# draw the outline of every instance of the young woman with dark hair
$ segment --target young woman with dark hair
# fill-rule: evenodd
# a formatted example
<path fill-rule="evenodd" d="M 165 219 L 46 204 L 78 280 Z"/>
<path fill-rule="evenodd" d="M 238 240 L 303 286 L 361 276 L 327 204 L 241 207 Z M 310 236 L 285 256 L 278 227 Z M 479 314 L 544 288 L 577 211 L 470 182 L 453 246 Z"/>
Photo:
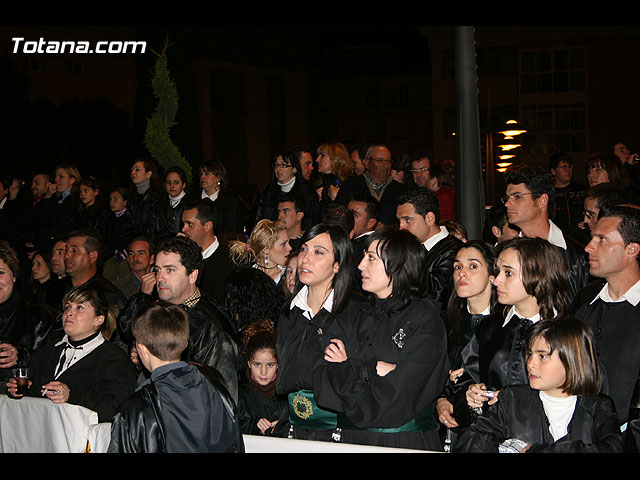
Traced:
<path fill-rule="evenodd" d="M 564 315 L 568 310 L 567 299 L 568 285 L 566 265 L 559 248 L 542 239 L 521 237 L 500 243 L 497 250 L 496 276 L 493 281 L 499 302 L 505 307 L 484 318 L 476 328 L 469 342 L 462 352 L 462 364 L 464 371 L 454 388 L 453 415 L 460 427 L 466 428 L 479 412 L 483 411 L 486 403 L 492 404 L 496 402 L 495 392 L 508 385 L 526 384 L 528 380 L 525 364 L 522 360 L 524 341 L 528 328 L 541 319 L 551 319 Z"/>
<path fill-rule="evenodd" d="M 132 217 L 132 236 L 144 236 L 155 239 L 167 234 L 168 228 L 167 203 L 166 194 L 160 185 L 160 180 L 157 166 L 153 160 L 145 158 L 140 158 L 133 163 L 130 174 L 131 182 L 127 209 Z"/>
<path fill-rule="evenodd" d="M 227 243 L 226 238 L 236 238 L 244 233 L 247 226 L 247 212 L 244 204 L 242 200 L 235 190 L 231 187 L 226 168 L 222 162 L 218 160 L 208 161 L 201 165 L 200 170 L 200 185 L 202 189 L 196 197 L 201 199 L 208 198 L 215 204 L 218 210 L 218 218 L 217 225 L 213 225 L 216 236 L 223 236 L 226 240 L 221 240 L 222 244 Z"/>
<path fill-rule="evenodd" d="M 448 332 L 448 345 L 447 350 L 450 364 L 449 379 L 447 386 L 438 400 L 437 407 L 439 420 L 445 428 L 453 428 L 458 426 L 452 414 L 453 410 L 452 399 L 454 386 L 463 371 L 462 364 L 462 351 L 469 341 L 476 328 L 483 318 L 495 312 L 497 304 L 497 295 L 492 283 L 496 275 L 495 267 L 496 253 L 495 248 L 488 243 L 481 240 L 473 240 L 466 243 L 458 250 L 453 265 L 453 290 L 448 302 L 445 320 Z"/>
<path fill-rule="evenodd" d="M 103 233 L 105 262 L 103 268 L 103 276 L 109 280 L 114 281 L 123 276 L 127 275 L 130 270 L 128 263 L 126 261 L 128 254 L 129 239 L 133 238 L 133 218 L 128 207 L 129 191 L 126 187 L 121 186 L 112 188 L 109 192 L 109 212 L 105 220 Z"/>
<path fill-rule="evenodd" d="M 101 193 L 102 189 L 99 182 L 93 177 L 88 177 L 81 180 L 78 193 L 82 206 L 79 212 L 79 228 L 89 228 L 97 231 L 104 235 L 106 228 L 107 217 L 110 213 Z"/>
<path fill-rule="evenodd" d="M 441 450 L 433 409 L 437 396 L 441 392 L 447 377 L 446 331 L 436 304 L 426 297 L 424 271 L 425 249 L 410 232 L 398 230 L 384 230 L 373 233 L 367 243 L 364 257 L 359 266 L 362 279 L 362 287 L 369 297 L 366 301 L 350 303 L 342 315 L 338 316 L 325 333 L 331 343 L 326 347 L 324 358 L 316 364 L 313 374 L 313 386 L 319 406 L 338 412 L 336 438 L 348 443 L 428 450 Z"/>
<path fill-rule="evenodd" d="M 182 223 L 182 214 L 185 203 L 184 198 L 187 193 L 187 175 L 181 167 L 175 166 L 166 170 L 164 180 L 164 187 L 168 197 L 167 216 L 168 214 L 168 231 L 175 234 L 181 231 Z"/>
<path fill-rule="evenodd" d="M 329 340 L 326 331 L 338 315 L 344 311 L 350 300 L 354 273 L 351 242 L 342 227 L 323 224 L 318 224 L 305 232 L 301 240 L 301 247 L 298 257 L 298 279 L 294 292 L 284 306 L 278 322 L 277 347 L 279 370 L 277 381 L 277 392 L 288 395 L 290 427 L 290 434 L 292 438 L 328 441 L 337 425 L 337 414 L 317 406 L 312 380 L 313 367 L 322 357 Z"/>

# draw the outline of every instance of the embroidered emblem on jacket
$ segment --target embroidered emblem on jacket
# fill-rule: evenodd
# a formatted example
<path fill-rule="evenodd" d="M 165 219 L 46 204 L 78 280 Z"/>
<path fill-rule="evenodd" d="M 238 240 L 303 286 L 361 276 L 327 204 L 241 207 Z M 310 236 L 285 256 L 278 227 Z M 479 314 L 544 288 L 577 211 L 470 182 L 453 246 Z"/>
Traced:
<path fill-rule="evenodd" d="M 293 404 L 294 412 L 299 418 L 306 419 L 313 415 L 313 407 L 311 402 L 306 398 L 298 394 L 296 394 L 293 399 Z"/>
<path fill-rule="evenodd" d="M 399 331 L 392 336 L 392 339 L 396 344 L 399 348 L 403 348 L 404 342 L 405 337 L 406 339 L 406 334 L 402 328 L 400 328 Z"/>

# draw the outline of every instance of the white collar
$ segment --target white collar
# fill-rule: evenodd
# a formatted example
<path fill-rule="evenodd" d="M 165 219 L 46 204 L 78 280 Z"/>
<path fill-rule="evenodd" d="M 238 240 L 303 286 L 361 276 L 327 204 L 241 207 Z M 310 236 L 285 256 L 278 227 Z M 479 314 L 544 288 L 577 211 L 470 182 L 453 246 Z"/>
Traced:
<path fill-rule="evenodd" d="M 506 316 L 504 321 L 503 326 L 504 327 L 508 324 L 512 317 L 517 314 L 516 310 L 515 305 L 513 305 Z M 530 318 L 526 318 L 533 323 L 535 323 L 541 319 L 540 314 L 541 313 L 539 313 L 534 316 Z M 518 314 L 519 317 L 525 318 L 524 316 Z M 555 308 L 554 311 L 555 313 Z"/>
<path fill-rule="evenodd" d="M 308 296 L 308 286 L 304 285 L 300 290 L 296 296 L 292 299 L 290 306 L 290 310 L 296 307 L 300 308 L 303 312 L 303 314 L 307 319 L 311 320 L 313 316 L 312 311 L 307 302 Z M 321 308 L 331 312 L 332 307 L 333 303 L 334 294 L 334 290 L 332 290 L 324 302 Z"/>
<path fill-rule="evenodd" d="M 548 236 L 546 240 L 550 243 L 563 249 L 566 250 L 567 248 L 566 242 L 563 234 L 560 228 L 556 225 L 550 220 L 548 220 L 549 224 L 549 232 Z M 522 231 L 520 231 L 518 237 L 523 237 Z"/>
<path fill-rule="evenodd" d="M 203 258 L 204 259 L 206 259 L 210 257 L 217 249 L 219 245 L 219 242 L 216 236 L 215 239 L 213 243 L 202 252 Z"/>
<path fill-rule="evenodd" d="M 181 193 L 174 197 L 170 195 L 169 194 L 169 199 L 171 207 L 175 207 L 186 194 L 187 193 L 183 190 Z"/>
<path fill-rule="evenodd" d="M 490 314 L 491 312 L 491 306 L 490 304 L 479 314 L 486 316 Z M 468 303 L 466 305 L 467 311 L 470 315 L 471 314 Z"/>
<path fill-rule="evenodd" d="M 640 280 L 631 287 L 621 296 L 617 300 L 613 300 L 610 294 L 609 289 L 609 283 L 607 282 L 603 287 L 599 293 L 589 304 L 592 304 L 599 298 L 605 302 L 610 303 L 616 303 L 626 301 L 635 307 L 640 301 Z"/>
<path fill-rule="evenodd" d="M 88 355 L 106 341 L 101 333 L 100 333 L 94 337 L 94 338 L 78 347 L 79 348 L 72 348 L 65 350 L 63 350 L 65 359 L 62 367 L 59 371 L 55 372 L 57 378 L 72 365 L 76 363 Z M 55 346 L 66 344 L 70 345 L 68 335 L 65 335 L 60 341 L 55 344 Z"/>
<path fill-rule="evenodd" d="M 376 231 L 372 230 L 367 232 L 366 232 L 362 234 L 355 238 L 356 239 L 358 239 L 372 234 Z"/>
<path fill-rule="evenodd" d="M 281 191 L 286 193 L 290 192 L 293 187 L 295 183 L 296 178 L 294 174 L 291 180 L 287 181 L 289 182 L 283 183 L 277 182 L 281 189 Z"/>
<path fill-rule="evenodd" d="M 88 351 L 92 350 L 104 342 L 105 340 L 102 334 L 99 334 L 89 341 L 81 345 L 83 350 Z M 54 345 L 57 346 L 67 343 L 71 345 L 69 338 L 66 333 L 61 340 Z"/>
<path fill-rule="evenodd" d="M 208 198 L 212 201 L 215 201 L 218 197 L 220 190 L 218 189 L 217 191 L 210 195 L 207 195 L 204 189 L 202 190 L 201 199 Z"/>
<path fill-rule="evenodd" d="M 450 234 L 445 226 L 440 226 L 440 232 L 428 238 L 423 244 L 425 248 L 429 251 L 435 246 L 435 244 Z"/>

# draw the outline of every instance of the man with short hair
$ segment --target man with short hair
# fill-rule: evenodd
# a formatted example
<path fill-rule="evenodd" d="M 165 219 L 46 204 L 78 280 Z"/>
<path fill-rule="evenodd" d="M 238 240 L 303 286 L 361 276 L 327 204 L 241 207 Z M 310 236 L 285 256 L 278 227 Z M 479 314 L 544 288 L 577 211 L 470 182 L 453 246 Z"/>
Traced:
<path fill-rule="evenodd" d="M 569 235 L 575 235 L 575 230 L 582 219 L 582 213 L 583 203 L 586 187 L 583 185 L 573 180 L 573 172 L 574 164 L 569 154 L 565 152 L 556 152 L 549 156 L 549 170 L 554 179 L 555 193 L 555 210 L 553 218 L 554 223 L 562 230 Z"/>
<path fill-rule="evenodd" d="M 348 203 L 348 209 L 353 213 L 354 221 L 353 236 L 352 240 L 353 250 L 354 264 L 356 268 L 356 273 L 359 278 L 360 274 L 358 267 L 364 255 L 364 249 L 369 236 L 375 231 L 378 223 L 379 213 L 379 204 L 371 195 L 357 195 Z M 358 287 L 361 287 L 361 282 L 356 282 Z"/>
<path fill-rule="evenodd" d="M 583 204 L 584 209 L 583 214 L 583 223 L 588 231 L 592 230 L 597 221 L 600 210 L 603 205 L 616 205 L 626 203 L 627 200 L 623 190 L 612 184 L 608 182 L 593 186 L 586 191 Z"/>
<path fill-rule="evenodd" d="M 314 169 L 313 156 L 310 150 L 304 147 L 299 146 L 293 148 L 292 152 L 298 159 L 300 166 L 300 172 L 305 181 L 309 182 L 313 173 Z"/>
<path fill-rule="evenodd" d="M 431 162 L 432 154 L 421 152 L 414 154 L 411 164 L 411 170 L 413 186 L 420 188 L 421 187 L 427 187 L 430 179 Z"/>
<path fill-rule="evenodd" d="M 221 305 L 224 305 L 225 294 L 224 290 L 227 276 L 234 268 L 233 263 L 230 259 L 228 250 L 219 241 L 215 233 L 218 216 L 218 211 L 214 203 L 207 199 L 187 201 L 182 214 L 183 227 L 181 234 L 195 241 L 202 250 L 202 256 L 204 260 L 204 266 L 199 275 L 199 287 Z"/>
<path fill-rule="evenodd" d="M 26 236 L 29 243 L 39 243 L 50 239 L 51 233 L 51 207 L 50 203 L 46 201 L 42 201 L 47 193 L 52 182 L 49 174 L 42 172 L 38 172 L 32 177 L 31 190 L 33 197 L 33 201 L 27 213 L 28 220 L 25 222 L 25 226 L 28 230 Z"/>
<path fill-rule="evenodd" d="M 101 259 L 102 241 L 98 233 L 90 229 L 79 229 L 71 232 L 65 246 L 64 261 L 66 276 L 60 279 L 60 291 L 62 296 L 72 288 L 83 286 L 103 292 L 110 307 L 115 308 L 120 312 L 124 309 L 127 299 L 117 287 L 98 273 L 98 266 Z M 57 313 L 58 320 L 48 335 L 60 339 L 64 333 L 61 321 L 62 304 Z M 124 347 L 117 333 L 115 331 L 109 340 Z"/>
<path fill-rule="evenodd" d="M 505 173 L 506 193 L 502 200 L 507 210 L 509 222 L 521 230 L 520 236 L 545 239 L 560 249 L 567 263 L 569 286 L 569 303 L 571 303 L 579 290 L 589 282 L 588 264 L 583 245 L 573 238 L 565 234 L 549 217 L 549 213 L 554 197 L 554 182 L 550 173 L 541 168 L 531 167 L 523 165 L 511 168 Z"/>
<path fill-rule="evenodd" d="M 367 150 L 365 146 L 357 146 L 351 150 L 350 156 L 353 164 L 354 172 L 354 176 L 362 175 L 366 169 L 364 162 L 366 155 Z"/>
<path fill-rule="evenodd" d="M 353 238 L 354 232 L 354 215 L 346 206 L 338 204 L 330 204 L 322 213 L 321 223 L 340 226 L 343 229 L 350 239 Z"/>
<path fill-rule="evenodd" d="M 152 294 L 142 291 L 132 296 L 120 317 L 118 328 L 121 337 L 128 346 L 134 347 L 134 338 L 131 327 L 134 318 L 155 299 L 154 294 L 160 299 L 174 305 L 179 305 L 187 311 L 189 318 L 189 344 L 182 357 L 183 361 L 199 363 L 216 369 L 220 374 L 233 398 L 237 403 L 239 340 L 228 316 L 208 295 L 202 293 L 198 287 L 198 278 L 204 267 L 204 261 L 201 247 L 193 240 L 185 236 L 163 238 L 157 247 L 155 259 L 155 289 Z M 132 361 L 138 362 L 136 349 L 132 347 Z"/>
<path fill-rule="evenodd" d="M 58 279 L 60 279 L 66 276 L 65 270 L 64 259 L 66 249 L 67 237 L 65 236 L 63 237 L 58 237 L 55 241 L 52 248 L 51 257 L 51 261 L 52 273 L 56 275 Z"/>
<path fill-rule="evenodd" d="M 426 262 L 428 286 L 430 291 L 445 309 L 451 290 L 451 280 L 453 265 L 457 251 L 463 244 L 459 239 L 449 233 L 445 226 L 438 226 L 439 218 L 439 207 L 436 194 L 432 191 L 425 187 L 409 189 L 398 198 L 397 216 L 400 229 L 410 231 L 425 248 L 427 252 Z"/>
<path fill-rule="evenodd" d="M 152 268 L 154 260 L 153 247 L 153 242 L 145 236 L 139 236 L 132 239 L 129 244 L 127 261 L 130 269 L 129 273 L 115 281 L 114 285 L 124 294 L 127 299 L 139 291 L 145 283 L 151 281 L 153 275 Z"/>
<path fill-rule="evenodd" d="M 501 242 L 517 237 L 519 233 L 519 229 L 509 223 L 506 208 L 502 203 L 494 205 L 486 211 L 486 217 L 483 232 L 483 239 L 488 242 L 493 244 L 494 246 Z"/>
<path fill-rule="evenodd" d="M 354 240 L 370 234 L 374 232 L 378 223 L 379 213 L 379 204 L 371 195 L 359 195 L 354 197 L 347 205 L 348 209 L 352 211 L 354 215 Z"/>
<path fill-rule="evenodd" d="M 278 221 L 283 222 L 286 228 L 292 250 L 296 250 L 300 247 L 300 242 L 303 232 L 302 223 L 305 215 L 306 203 L 302 197 L 295 195 L 286 195 L 281 197 L 278 206 Z"/>
<path fill-rule="evenodd" d="M 187 313 L 179 306 L 162 302 L 155 302 L 134 319 L 132 327 L 136 349 L 140 361 L 151 375 L 118 409 L 112 421 L 109 453 L 215 453 L 244 452 L 244 447 L 237 412 L 233 401 L 226 390 L 216 381 L 205 376 L 197 366 L 186 363 L 181 357 L 189 341 L 189 319 Z"/>
<path fill-rule="evenodd" d="M 405 185 L 398 182 L 391 177 L 391 169 L 392 157 L 389 148 L 382 144 L 375 144 L 368 147 L 364 163 L 366 169 L 364 173 L 350 179 L 343 183 L 335 199 L 336 203 L 346 206 L 353 197 L 357 195 L 369 194 L 379 202 L 380 208 L 380 215 L 379 222 L 384 225 L 392 225 L 396 223 L 395 215 L 399 195 L 406 190 Z"/>
<path fill-rule="evenodd" d="M 614 400 L 619 421 L 622 426 L 628 421 L 638 422 L 640 404 L 638 400 L 640 381 L 640 272 L 640 210 L 637 206 L 627 205 L 609 206 L 605 204 L 600 211 L 599 218 L 591 232 L 592 239 L 585 248 L 589 259 L 589 270 L 592 275 L 603 279 L 606 283 L 592 283 L 580 293 L 588 299 L 577 311 L 575 316 L 587 322 L 593 330 L 598 347 L 599 356 L 605 371 L 605 387 L 603 391 Z"/>

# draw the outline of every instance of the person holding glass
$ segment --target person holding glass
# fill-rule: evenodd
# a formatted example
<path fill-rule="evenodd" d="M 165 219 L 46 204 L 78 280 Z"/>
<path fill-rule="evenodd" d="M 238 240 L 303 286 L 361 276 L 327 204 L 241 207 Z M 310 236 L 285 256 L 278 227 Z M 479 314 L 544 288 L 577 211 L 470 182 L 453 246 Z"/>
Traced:
<path fill-rule="evenodd" d="M 115 328 L 116 311 L 109 306 L 103 294 L 97 290 L 85 287 L 75 287 L 63 297 L 64 312 L 62 317 L 64 336 L 60 341 L 51 340 L 35 351 L 28 364 L 29 378 L 27 396 L 47 398 L 57 404 L 68 403 L 78 405 L 97 412 L 99 422 L 110 422 L 120 404 L 133 393 L 137 385 L 135 370 L 125 351 L 115 344 L 108 341 Z M 11 378 L 7 383 L 7 390 L 10 397 L 21 398 L 17 391 L 17 378 Z"/>

